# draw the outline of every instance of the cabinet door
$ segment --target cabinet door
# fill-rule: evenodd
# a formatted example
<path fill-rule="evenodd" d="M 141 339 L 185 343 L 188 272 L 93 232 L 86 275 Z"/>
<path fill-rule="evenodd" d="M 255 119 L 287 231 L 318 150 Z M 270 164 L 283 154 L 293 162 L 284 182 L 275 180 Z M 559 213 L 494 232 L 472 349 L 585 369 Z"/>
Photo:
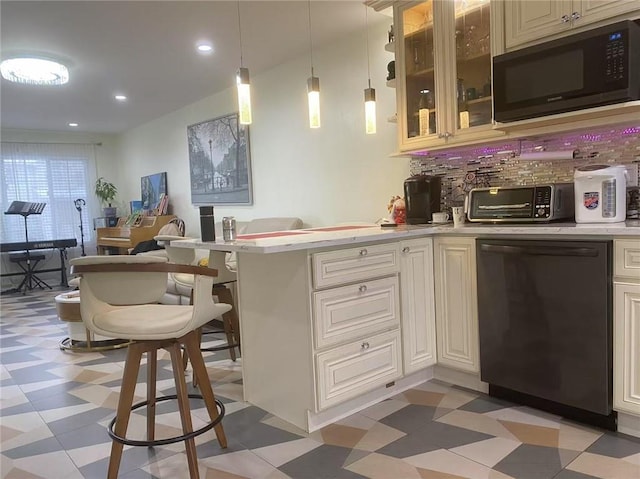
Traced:
<path fill-rule="evenodd" d="M 613 398 L 615 410 L 640 415 L 640 284 L 624 283 L 614 283 L 614 385 Z"/>
<path fill-rule="evenodd" d="M 491 71 L 492 66 L 491 53 L 491 15 L 489 2 L 479 2 L 474 3 L 457 1 L 448 8 L 454 8 L 455 26 L 455 68 L 456 76 L 450 80 L 455 82 L 455 100 L 453 104 L 456 137 L 463 135 L 475 127 L 490 125 L 492 120 Z"/>
<path fill-rule="evenodd" d="M 405 375 L 436 363 L 435 316 L 433 262 L 433 240 L 429 238 L 404 241 L 400 243 L 401 253 L 400 260 L 401 264 L 402 330 L 404 369 Z"/>
<path fill-rule="evenodd" d="M 571 29 L 572 0 L 521 0 L 519 1 L 508 1 L 504 3 L 505 11 L 505 48 L 510 49 L 523 44 L 541 39 Z"/>
<path fill-rule="evenodd" d="M 640 5 L 638 0 L 573 0 L 574 8 L 571 13 L 574 15 L 573 25 L 576 27 L 593 23 L 605 20 L 607 21 L 612 20 L 619 16 L 621 21 L 628 13 L 640 11 Z M 578 18 L 575 14 L 581 15 Z"/>
<path fill-rule="evenodd" d="M 595 27 L 598 22 L 604 24 L 626 19 L 640 13 L 640 6 L 637 0 L 522 0 L 504 2 L 505 14 L 505 45 L 507 49 L 513 49 L 527 43 L 543 41 L 549 37 L 557 37 L 578 31 L 583 27 Z"/>
<path fill-rule="evenodd" d="M 477 305 L 475 254 L 475 242 L 474 238 L 451 237 L 447 238 L 436 238 L 434 244 L 436 307 L 436 331 L 438 364 L 470 372 L 479 372 L 479 346 Z"/>
<path fill-rule="evenodd" d="M 436 105 L 442 92 L 437 88 L 435 74 L 434 12 L 434 0 L 429 0 L 408 6 L 398 6 L 394 15 L 396 19 L 396 31 L 398 46 L 396 64 L 396 74 L 403 87 L 398 88 L 398 107 L 401 143 L 414 138 L 425 137 L 435 135 L 437 131 Z"/>
<path fill-rule="evenodd" d="M 446 2 L 429 0 L 421 2 L 396 2 L 394 9 L 395 29 L 398 35 L 396 57 L 397 94 L 399 149 L 403 151 L 416 151 L 427 148 L 452 146 L 457 143 L 471 143 L 501 136 L 503 132 L 492 129 L 491 74 L 491 34 L 501 34 L 502 22 L 494 29 L 491 24 L 495 15 L 495 10 L 488 0 L 481 0 Z"/>

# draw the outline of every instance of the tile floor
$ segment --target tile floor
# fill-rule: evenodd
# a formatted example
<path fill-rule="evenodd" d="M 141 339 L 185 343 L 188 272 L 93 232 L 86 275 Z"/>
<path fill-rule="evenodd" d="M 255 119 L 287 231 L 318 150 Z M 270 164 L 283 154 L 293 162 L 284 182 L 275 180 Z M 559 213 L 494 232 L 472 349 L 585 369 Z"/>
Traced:
<path fill-rule="evenodd" d="M 589 478 L 640 479 L 640 440 L 580 425 L 558 417 L 437 382 L 429 382 L 310 435 L 242 401 L 241 365 L 230 361 L 225 351 L 207 355 L 207 363 L 217 396 L 226 404 L 225 430 L 230 444 L 226 450 L 219 449 L 212 430 L 197 438 L 199 462 L 202 479 L 233 479 L 250 478 L 273 479 L 436 479 L 472 478 L 483 479 L 585 479 Z M 58 347 L 67 327 L 57 319 L 53 298 L 60 291 L 5 295 L 0 298 L 1 315 L 0 334 L 0 433 L 1 445 L 0 468 L 2 479 L 49 479 L 104 478 L 111 445 L 104 427 L 115 413 L 125 350 L 84 353 L 63 352 Z M 188 477 L 183 443 L 154 448 L 126 447 L 119 475 L 124 479 L 161 478 L 179 479 Z M 179 420 L 172 403 L 159 404 L 157 435 L 179 432 Z M 159 389 L 168 394 L 174 388 L 168 355 L 160 356 Z M 130 429 L 142 439 L 144 418 L 134 412 Z M 200 403 L 194 402 L 194 425 L 207 416 Z M 139 390 L 141 400 L 144 394 L 144 385 Z"/>

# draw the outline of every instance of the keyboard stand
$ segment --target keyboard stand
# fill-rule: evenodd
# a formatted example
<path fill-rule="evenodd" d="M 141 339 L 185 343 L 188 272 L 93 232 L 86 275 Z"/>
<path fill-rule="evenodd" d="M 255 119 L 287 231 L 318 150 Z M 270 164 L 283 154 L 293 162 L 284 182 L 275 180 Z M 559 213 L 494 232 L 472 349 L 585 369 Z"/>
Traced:
<path fill-rule="evenodd" d="M 52 289 L 46 282 L 37 276 L 36 272 L 36 268 L 39 262 L 45 260 L 45 255 L 41 254 L 32 254 L 28 253 L 9 254 L 9 258 L 10 262 L 15 263 L 21 268 L 24 273 L 23 279 L 19 286 L 15 288 L 16 292 L 22 291 L 23 287 L 24 287 L 23 295 L 28 290 L 33 290 L 36 286 L 43 290 L 45 288 Z"/>

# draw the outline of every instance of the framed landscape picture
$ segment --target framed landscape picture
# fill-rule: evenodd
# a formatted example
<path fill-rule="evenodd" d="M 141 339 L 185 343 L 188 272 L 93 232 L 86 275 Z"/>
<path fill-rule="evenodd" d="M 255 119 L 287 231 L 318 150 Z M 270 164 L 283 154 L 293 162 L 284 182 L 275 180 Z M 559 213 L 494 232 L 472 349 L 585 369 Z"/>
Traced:
<path fill-rule="evenodd" d="M 249 135 L 247 126 L 239 124 L 237 112 L 195 124 L 187 127 L 190 173 L 191 196 L 192 204 L 197 205 L 214 205 L 218 204 L 233 205 L 252 205 L 252 186 L 249 147 Z"/>

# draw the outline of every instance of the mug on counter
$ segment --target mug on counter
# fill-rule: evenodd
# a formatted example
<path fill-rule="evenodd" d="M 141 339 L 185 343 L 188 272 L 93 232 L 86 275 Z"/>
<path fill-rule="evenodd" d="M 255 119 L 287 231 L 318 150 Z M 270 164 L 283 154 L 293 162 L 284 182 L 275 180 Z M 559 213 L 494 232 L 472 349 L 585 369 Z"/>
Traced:
<path fill-rule="evenodd" d="M 464 207 L 460 206 L 454 206 L 456 207 L 452 207 L 452 218 L 454 223 L 454 227 L 458 227 L 464 225 L 465 221 L 465 218 Z"/>
<path fill-rule="evenodd" d="M 432 222 L 436 224 L 440 223 L 444 223 L 448 222 L 449 218 L 449 214 L 445 212 L 436 212 L 432 214 Z"/>

